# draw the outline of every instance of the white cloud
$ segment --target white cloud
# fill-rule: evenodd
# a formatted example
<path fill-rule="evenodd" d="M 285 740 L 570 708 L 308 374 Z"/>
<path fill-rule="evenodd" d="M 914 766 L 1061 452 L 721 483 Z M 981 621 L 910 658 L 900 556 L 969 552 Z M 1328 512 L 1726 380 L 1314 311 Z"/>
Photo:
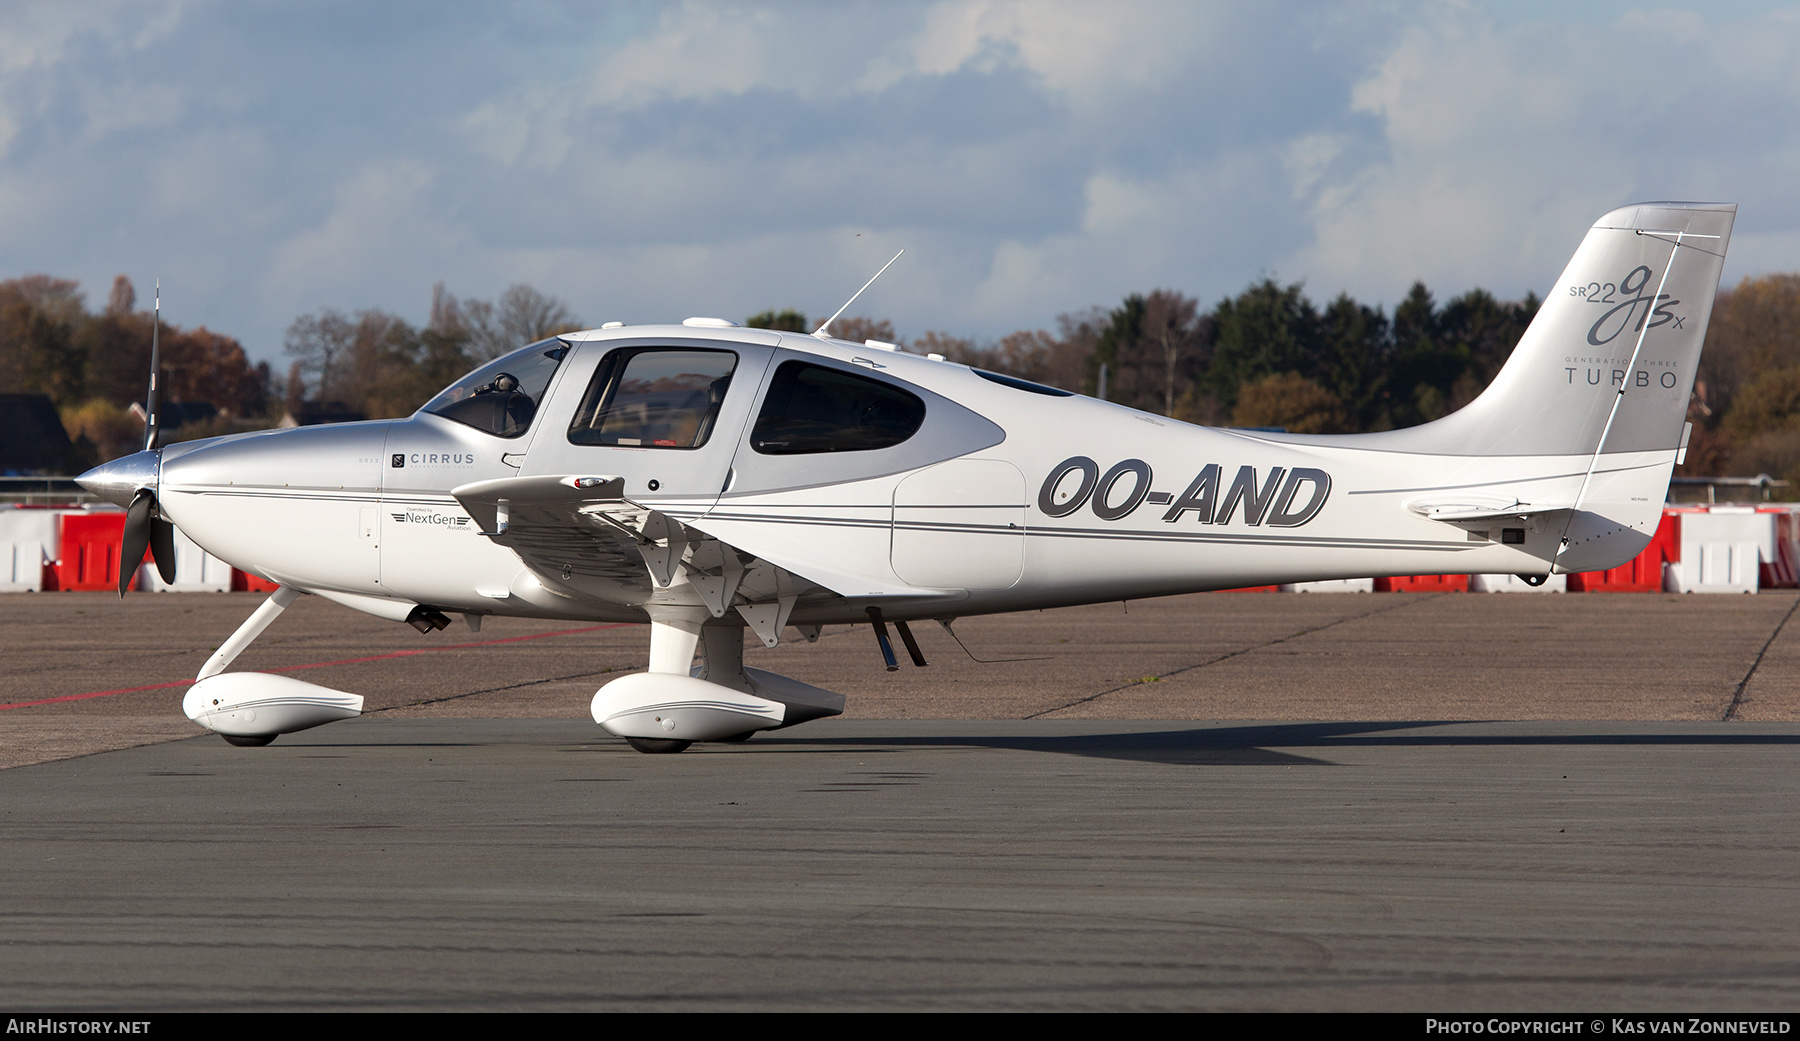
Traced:
<path fill-rule="evenodd" d="M 1101 107 L 1124 93 L 1155 89 L 1176 77 L 1188 63 L 1204 59 L 1211 32 L 1222 19 L 1218 8 L 1199 4 L 1162 4 L 1141 0 L 1122 0 L 1102 5 L 1064 0 L 948 0 L 933 7 L 911 45 L 912 67 L 918 75 L 944 75 L 966 67 L 985 69 L 1014 61 L 1082 110 Z"/>
<path fill-rule="evenodd" d="M 57 79 L 50 71 L 82 62 L 91 40 L 100 50 L 123 47 L 142 51 L 167 39 L 177 27 L 187 5 L 178 0 L 152 4 L 119 2 L 69 3 L 52 0 L 18 0 L 0 8 L 0 159 L 4 156 L 23 126 L 46 112 L 54 102 Z M 116 121 L 90 109 L 90 126 L 102 126 Z"/>
<path fill-rule="evenodd" d="M 1341 285 L 1358 295 L 1394 299 L 1397 288 L 1418 277 L 1442 293 L 1481 285 L 1505 296 L 1547 287 L 1589 223 L 1615 206 L 1645 198 L 1725 198 L 1751 203 L 1780 189 L 1767 177 L 1746 174 L 1776 155 L 1785 166 L 1794 149 L 1786 132 L 1800 111 L 1792 81 L 1800 24 L 1782 14 L 1747 25 L 1710 26 L 1696 13 L 1637 13 L 1611 24 L 1531 24 L 1500 27 L 1466 10 L 1443 10 L 1411 27 L 1377 70 L 1354 86 L 1353 109 L 1379 119 L 1386 155 L 1318 181 L 1309 206 L 1316 240 L 1283 262 L 1284 268 L 1308 272 L 1316 289 Z M 1761 121 L 1767 132 L 1742 132 Z"/>
<path fill-rule="evenodd" d="M 793 39 L 781 30 L 799 28 L 770 10 L 737 5 L 714 5 L 689 2 L 669 9 L 654 35 L 632 41 L 608 55 L 593 69 L 584 101 L 595 105 L 631 104 L 662 97 L 699 98 L 743 92 L 755 87 L 801 90 L 818 84 L 817 63 L 804 60 L 783 60 L 780 44 Z"/>
<path fill-rule="evenodd" d="M 430 172 L 410 160 L 393 160 L 367 165 L 336 185 L 330 211 L 320 223 L 294 233 L 274 248 L 261 289 L 270 299 L 291 305 L 329 293 L 342 294 L 341 308 L 373 306 L 375 301 L 366 299 L 369 285 L 384 285 L 395 266 L 417 269 L 420 259 L 457 248 L 459 235 L 436 219 L 424 204 L 424 196 L 433 179 Z"/>
<path fill-rule="evenodd" d="M 930 4 L 742 5 L 707 3 L 560 13 L 447 7 L 424 21 L 382 8 L 23 4 L 0 7 L 0 278 L 43 269 L 101 287 L 119 270 L 170 274 L 209 323 L 268 355 L 295 314 L 320 306 L 385 307 L 419 319 L 435 280 L 466 296 L 488 296 L 521 279 L 563 296 L 589 319 L 641 321 L 789 306 L 826 313 L 902 245 L 910 252 L 859 304 L 916 334 L 926 327 L 988 337 L 1161 286 L 1213 301 L 1266 274 L 1391 305 L 1418 278 L 1443 297 L 1479 285 L 1505 296 L 1547 286 L 1589 221 L 1633 197 L 1703 196 L 1744 202 L 1732 265 L 1796 267 L 1800 199 L 1789 186 L 1800 155 L 1800 16 L 1778 12 L 1730 22 L 1683 12 L 1493 18 L 1476 7 L 1432 3 L 1344 7 L 1040 0 L 945 0 Z"/>

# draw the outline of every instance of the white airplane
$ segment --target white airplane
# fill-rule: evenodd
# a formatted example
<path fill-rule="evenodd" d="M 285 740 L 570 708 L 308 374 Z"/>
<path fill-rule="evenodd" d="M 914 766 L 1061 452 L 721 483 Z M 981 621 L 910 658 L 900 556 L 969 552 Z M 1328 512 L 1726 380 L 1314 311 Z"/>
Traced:
<path fill-rule="evenodd" d="M 843 696 L 744 664 L 745 628 L 771 648 L 790 624 L 811 640 L 824 624 L 869 623 L 892 670 L 891 624 L 922 666 L 907 622 L 1307 580 L 1428 573 L 1513 573 L 1532 578 L 1622 565 L 1649 543 L 1687 434 L 1685 415 L 1736 206 L 1652 202 L 1620 208 L 1595 223 L 1492 386 L 1463 410 L 1418 428 L 1338 437 L 1205 428 L 876 343 L 743 328 L 703 317 L 668 326 L 609 326 L 535 342 L 471 372 L 407 419 L 261 432 L 152 448 L 84 473 L 81 485 L 130 510 L 122 559 L 172 561 L 172 523 L 212 554 L 281 586 L 208 661 L 183 699 L 189 717 L 235 744 L 266 744 L 277 735 L 360 714 L 363 698 L 282 676 L 222 670 L 303 592 L 427 631 L 489 615 L 650 623 L 649 669 L 605 684 L 591 701 L 597 723 L 644 752 L 670 752 L 840 713 Z"/>

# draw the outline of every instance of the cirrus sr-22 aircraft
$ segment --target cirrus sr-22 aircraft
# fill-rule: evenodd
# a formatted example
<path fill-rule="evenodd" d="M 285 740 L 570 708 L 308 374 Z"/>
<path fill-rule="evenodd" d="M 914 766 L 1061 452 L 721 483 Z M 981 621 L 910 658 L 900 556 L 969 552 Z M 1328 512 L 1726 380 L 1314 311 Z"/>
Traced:
<path fill-rule="evenodd" d="M 1649 543 L 1688 431 L 1685 416 L 1736 206 L 1651 202 L 1617 209 L 1594 224 L 1494 382 L 1466 408 L 1416 428 L 1338 437 L 1205 428 L 877 343 L 745 328 L 715 319 L 569 333 L 519 348 L 456 381 L 409 418 L 251 433 L 154 447 L 88 471 L 80 484 L 129 510 L 121 560 L 140 560 L 148 544 L 159 567 L 172 572 L 174 531 L 280 588 L 212 655 L 183 699 L 188 716 L 238 745 L 360 714 L 363 698 L 280 675 L 222 671 L 298 595 L 311 594 L 428 632 L 454 615 L 649 622 L 649 669 L 604 684 L 591 701 L 595 721 L 644 752 L 670 752 L 840 713 L 843 696 L 744 664 L 745 628 L 771 647 L 789 625 L 813 639 L 823 624 L 870 623 L 892 669 L 891 624 L 921 665 L 908 622 L 1306 580 L 1431 573 L 1513 573 L 1527 578 L 1620 566 Z"/>

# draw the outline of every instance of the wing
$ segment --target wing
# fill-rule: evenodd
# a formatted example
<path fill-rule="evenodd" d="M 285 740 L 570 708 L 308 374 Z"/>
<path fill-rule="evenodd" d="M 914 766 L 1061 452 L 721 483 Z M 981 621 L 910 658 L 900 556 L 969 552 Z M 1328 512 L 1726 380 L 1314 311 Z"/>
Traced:
<path fill-rule="evenodd" d="M 512 550 L 546 587 L 571 599 L 638 607 L 704 605 L 715 618 L 735 610 L 768 646 L 774 646 L 796 606 L 854 599 L 951 597 L 962 591 L 917 588 L 860 574 L 857 569 L 802 558 L 771 540 L 759 539 L 753 526 L 732 528 L 729 542 L 710 534 L 701 512 L 649 507 L 624 498 L 622 477 L 569 475 L 506 478 L 463 485 L 450 492 L 490 539 Z"/>

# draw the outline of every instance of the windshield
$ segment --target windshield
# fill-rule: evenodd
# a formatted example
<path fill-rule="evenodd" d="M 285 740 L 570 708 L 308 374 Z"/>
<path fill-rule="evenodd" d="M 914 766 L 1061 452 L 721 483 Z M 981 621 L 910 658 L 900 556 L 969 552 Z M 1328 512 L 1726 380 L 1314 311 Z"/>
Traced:
<path fill-rule="evenodd" d="M 527 346 L 497 359 L 475 370 L 447 388 L 425 405 L 422 411 L 445 417 L 504 438 L 517 438 L 528 430 L 556 369 L 569 350 L 568 345 L 560 339 L 550 338 Z"/>

